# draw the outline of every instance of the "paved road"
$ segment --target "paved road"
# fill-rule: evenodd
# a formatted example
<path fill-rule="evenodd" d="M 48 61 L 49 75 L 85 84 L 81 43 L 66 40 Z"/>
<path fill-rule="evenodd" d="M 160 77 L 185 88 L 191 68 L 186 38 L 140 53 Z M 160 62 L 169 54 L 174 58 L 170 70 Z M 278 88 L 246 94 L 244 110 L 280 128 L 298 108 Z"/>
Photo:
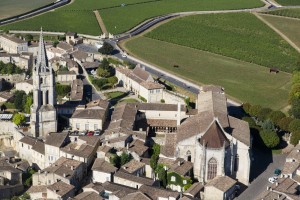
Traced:
<path fill-rule="evenodd" d="M 241 195 L 236 198 L 238 200 L 252 200 L 257 199 L 258 195 L 264 191 L 266 190 L 267 186 L 272 184 L 268 182 L 268 178 L 273 176 L 274 174 L 274 170 L 277 168 L 282 169 L 285 162 L 285 157 L 286 159 L 287 154 L 272 155 L 272 153 L 270 152 L 260 151 L 258 152 L 254 152 L 255 159 L 252 163 L 252 167 L 251 171 L 252 177 L 253 175 L 255 179 L 253 180 L 249 186 Z"/>
<path fill-rule="evenodd" d="M 38 15 L 42 13 L 44 13 L 48 11 L 65 5 L 71 2 L 71 0 L 61 0 L 59 1 L 54 3 L 47 6 L 36 9 L 32 11 L 28 12 L 12 17 L 1 20 L 0 21 L 0 25 L 2 25 L 14 22 L 21 20 Z"/>

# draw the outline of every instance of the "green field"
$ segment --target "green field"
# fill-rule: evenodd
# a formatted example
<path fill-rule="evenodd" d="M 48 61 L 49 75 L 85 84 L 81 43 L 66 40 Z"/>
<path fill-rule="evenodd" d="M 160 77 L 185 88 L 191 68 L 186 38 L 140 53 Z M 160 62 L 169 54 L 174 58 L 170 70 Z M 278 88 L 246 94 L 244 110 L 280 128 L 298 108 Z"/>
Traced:
<path fill-rule="evenodd" d="M 163 0 L 159 1 L 150 1 L 150 2 L 133 5 L 128 5 L 124 7 L 120 7 L 109 9 L 104 9 L 99 11 L 103 19 L 105 24 L 108 31 L 114 34 L 125 32 L 129 30 L 133 27 L 148 19 L 153 17 L 170 13 L 189 11 L 208 10 L 225 10 L 246 8 L 257 7 L 263 6 L 262 2 L 255 0 L 225 0 L 227 1 L 219 0 L 180 0 Z"/>
<path fill-rule="evenodd" d="M 285 35 L 300 48 L 300 20 L 274 16 L 268 15 L 261 15 L 262 17 L 270 23 L 276 28 L 280 31 Z"/>
<path fill-rule="evenodd" d="M 283 72 L 276 74 L 270 74 L 268 68 L 218 55 L 203 51 L 144 37 L 140 37 L 127 41 L 124 45 L 129 52 L 142 59 L 177 75 L 191 80 L 197 83 L 206 84 L 214 84 L 221 85 L 224 87 L 227 94 L 243 102 L 249 102 L 253 104 L 257 104 L 274 109 L 281 109 L 287 106 L 287 98 L 291 84 L 290 81 L 291 75 Z M 173 65 L 178 65 L 180 68 L 174 68 Z"/>
<path fill-rule="evenodd" d="M 300 5 L 300 1 L 298 0 L 276 0 L 276 2 L 284 6 L 287 6 Z"/>
<path fill-rule="evenodd" d="M 253 15 L 249 13 L 231 13 L 227 14 L 198 15 L 185 17 L 173 20 L 161 26 L 146 34 L 147 37 L 198 49 L 211 52 L 268 67 L 275 67 L 288 72 L 293 71 L 293 67 L 299 58 L 299 54 L 288 43 L 262 22 Z"/>
<path fill-rule="evenodd" d="M 68 5 L 51 12 L 29 19 L 12 24 L 0 27 L 0 29 L 9 30 L 9 29 L 18 30 L 39 30 L 41 24 L 46 31 L 73 31 L 93 35 L 100 35 L 100 30 L 93 12 L 93 11 L 98 9 L 110 33 L 120 33 L 128 30 L 140 23 L 152 17 L 168 13 L 183 11 L 208 10 L 236 9 L 258 7 L 263 6 L 263 3 L 259 0 L 183 0 L 116 0 L 112 1 L 106 0 L 74 0 L 74 2 Z M 125 4 L 127 5 L 121 8 L 121 4 Z"/>
<path fill-rule="evenodd" d="M 50 3 L 55 2 L 55 0 L 0 0 L 0 19 L 2 19 L 10 17 L 24 13 L 35 9 L 41 7 Z"/>
<path fill-rule="evenodd" d="M 295 18 L 300 18 L 300 8 L 294 8 L 292 9 L 280 9 L 272 11 L 266 12 L 264 13 L 267 14 L 276 15 Z"/>

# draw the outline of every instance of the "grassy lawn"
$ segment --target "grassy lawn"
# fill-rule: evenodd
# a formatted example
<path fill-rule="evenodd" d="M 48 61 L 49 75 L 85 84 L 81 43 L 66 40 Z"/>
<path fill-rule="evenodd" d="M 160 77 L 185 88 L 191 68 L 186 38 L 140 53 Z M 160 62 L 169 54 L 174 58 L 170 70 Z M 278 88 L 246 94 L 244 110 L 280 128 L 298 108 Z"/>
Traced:
<path fill-rule="evenodd" d="M 287 6 L 300 5 L 300 1 L 298 0 L 276 0 L 276 2 L 282 5 Z"/>
<path fill-rule="evenodd" d="M 139 58 L 162 68 L 177 75 L 188 79 L 200 84 L 215 84 L 224 86 L 227 94 L 242 102 L 249 102 L 253 104 L 257 104 L 274 109 L 281 109 L 287 106 L 287 98 L 291 84 L 291 75 L 283 72 L 276 74 L 270 74 L 268 68 L 218 55 L 203 51 L 165 42 L 145 37 L 140 37 L 127 41 L 124 46 L 132 53 Z M 180 68 L 174 68 L 173 65 L 178 65 Z"/>
<path fill-rule="evenodd" d="M 110 33 L 120 33 L 128 30 L 147 19 L 155 16 L 173 12 L 203 10 L 211 10 L 234 9 L 258 7 L 263 6 L 263 3 L 259 0 L 184 0 L 116 0 L 112 1 L 106 0 L 74 0 L 74 2 L 68 5 L 63 7 L 36 17 L 1 27 L 0 28 L 6 30 L 10 29 L 19 30 L 39 30 L 41 24 L 46 31 L 73 31 L 93 35 L 99 35 L 101 32 L 93 12 L 95 10 L 99 10 L 102 17 Z M 126 6 L 121 7 L 121 4 L 126 4 Z"/>
<path fill-rule="evenodd" d="M 300 47 L 300 27 L 300 20 L 274 16 L 268 15 L 261 15 L 264 19 L 270 23 L 276 28 L 284 34 L 299 47 Z"/>
<path fill-rule="evenodd" d="M 109 99 L 116 99 L 126 96 L 126 93 L 117 91 L 113 92 L 105 93 L 105 96 Z"/>
<path fill-rule="evenodd" d="M 295 18 L 300 18 L 300 8 L 294 8 L 292 9 L 280 9 L 272 11 L 266 12 L 265 13 L 267 14 L 276 15 Z"/>
<path fill-rule="evenodd" d="M 211 52 L 268 67 L 275 67 L 287 72 L 291 72 L 293 67 L 299 58 L 299 54 L 283 39 L 253 15 L 249 13 L 230 13 L 228 14 L 197 15 L 185 17 L 173 20 L 160 26 L 152 31 L 146 34 L 147 37 L 168 42 L 198 49 Z"/>
<path fill-rule="evenodd" d="M 55 2 L 55 0 L 1 0 L 0 3 L 0 19 L 2 19 L 10 17 L 24 13 L 30 11 L 48 4 L 51 3 Z"/>
<path fill-rule="evenodd" d="M 129 30 L 133 27 L 148 19 L 153 17 L 170 13 L 187 11 L 210 10 L 225 10 L 246 8 L 257 7 L 263 6 L 262 2 L 255 0 L 226 0 L 226 2 L 222 0 L 184 0 L 163 0 L 159 1 L 150 1 L 150 2 L 133 5 L 128 5 L 124 7 L 118 7 L 110 9 L 104 9 L 99 11 L 103 19 L 105 24 L 108 31 L 114 34 L 121 33 Z"/>
<path fill-rule="evenodd" d="M 123 99 L 117 102 L 120 103 L 135 103 L 140 102 L 138 100 L 131 98 L 126 98 L 128 99 Z"/>

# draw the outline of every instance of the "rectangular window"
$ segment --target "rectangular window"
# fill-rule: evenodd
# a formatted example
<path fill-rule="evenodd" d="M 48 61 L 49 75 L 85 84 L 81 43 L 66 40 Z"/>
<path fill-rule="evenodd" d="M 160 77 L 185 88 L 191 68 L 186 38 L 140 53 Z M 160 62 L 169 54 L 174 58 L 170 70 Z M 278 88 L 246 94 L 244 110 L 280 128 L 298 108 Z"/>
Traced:
<path fill-rule="evenodd" d="M 76 123 L 76 129 L 80 129 L 80 123 Z"/>
<path fill-rule="evenodd" d="M 100 129 L 98 127 L 98 124 L 94 124 L 94 130 Z"/>
<path fill-rule="evenodd" d="M 89 130 L 89 124 L 85 124 L 85 130 Z"/>

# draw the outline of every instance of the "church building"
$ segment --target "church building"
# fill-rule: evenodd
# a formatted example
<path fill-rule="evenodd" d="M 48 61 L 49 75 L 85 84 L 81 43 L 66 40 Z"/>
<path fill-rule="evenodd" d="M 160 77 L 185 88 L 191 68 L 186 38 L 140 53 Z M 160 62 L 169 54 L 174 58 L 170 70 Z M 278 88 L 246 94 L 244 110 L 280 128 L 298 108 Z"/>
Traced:
<path fill-rule="evenodd" d="M 45 138 L 48 133 L 57 131 L 57 115 L 55 105 L 56 101 L 55 86 L 55 76 L 52 67 L 48 65 L 48 61 L 46 53 L 45 46 L 43 38 L 42 30 L 41 30 L 38 53 L 37 57 L 36 62 L 32 70 L 33 78 L 33 103 L 31 107 L 31 122 L 30 120 L 31 128 L 31 134 L 35 137 Z"/>

